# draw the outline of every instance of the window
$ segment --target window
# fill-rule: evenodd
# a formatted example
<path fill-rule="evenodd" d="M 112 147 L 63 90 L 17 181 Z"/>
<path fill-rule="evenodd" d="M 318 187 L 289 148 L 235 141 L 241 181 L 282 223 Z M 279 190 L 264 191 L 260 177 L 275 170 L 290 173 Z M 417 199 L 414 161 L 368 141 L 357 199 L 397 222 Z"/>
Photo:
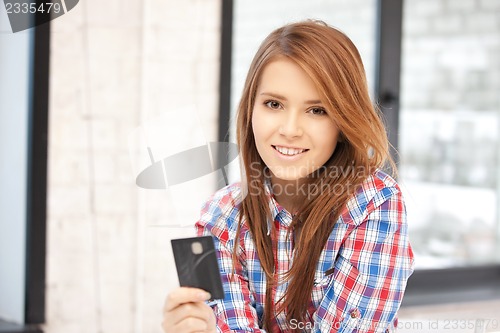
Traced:
<path fill-rule="evenodd" d="M 419 269 L 471 266 L 500 263 L 500 231 L 498 165 L 500 146 L 498 142 L 500 119 L 500 25 L 498 19 L 500 7 L 498 2 L 478 1 L 405 1 L 403 23 L 400 126 L 399 130 L 400 174 L 400 183 L 406 187 L 408 210 L 412 217 L 410 233 Z"/>

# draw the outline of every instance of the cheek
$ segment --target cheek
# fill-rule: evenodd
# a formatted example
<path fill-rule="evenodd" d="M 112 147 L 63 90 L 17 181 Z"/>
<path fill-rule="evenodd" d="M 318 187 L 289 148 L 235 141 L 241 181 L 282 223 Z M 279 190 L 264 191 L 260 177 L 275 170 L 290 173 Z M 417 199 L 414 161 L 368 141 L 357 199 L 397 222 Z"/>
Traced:
<path fill-rule="evenodd" d="M 252 117 L 252 126 L 254 137 L 257 143 L 258 142 L 264 140 L 269 131 L 268 126 L 269 128 L 268 121 L 267 123 L 261 113 L 255 110 L 254 111 Z"/>
<path fill-rule="evenodd" d="M 340 132 L 336 125 L 328 124 L 319 129 L 315 132 L 316 138 L 316 140 L 320 140 L 323 141 L 323 145 L 326 146 L 335 146 L 339 138 L 339 132 Z"/>
<path fill-rule="evenodd" d="M 339 137 L 338 132 L 334 132 L 336 133 L 330 137 L 329 143 L 331 146 L 333 150 L 337 144 Z"/>
<path fill-rule="evenodd" d="M 319 139 L 323 141 L 323 145 L 322 145 L 325 150 L 325 154 L 328 150 L 328 153 L 333 153 L 337 144 L 339 137 L 339 131 L 337 127 L 336 126 L 334 127 L 330 126 L 327 128 L 325 128 L 323 133 L 328 133 L 328 135 L 324 135 Z"/>
<path fill-rule="evenodd" d="M 255 115 L 255 111 L 253 114 L 251 123 L 253 135 L 256 142 L 258 142 L 260 139 L 260 130 L 261 128 L 258 121 L 257 117 Z"/>

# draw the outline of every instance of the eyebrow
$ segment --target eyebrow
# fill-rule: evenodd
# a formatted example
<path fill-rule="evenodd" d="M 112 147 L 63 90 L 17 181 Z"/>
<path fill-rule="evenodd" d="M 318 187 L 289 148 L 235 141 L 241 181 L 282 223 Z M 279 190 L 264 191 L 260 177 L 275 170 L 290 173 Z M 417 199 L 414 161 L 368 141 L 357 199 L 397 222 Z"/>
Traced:
<path fill-rule="evenodd" d="M 281 95 L 275 93 L 265 92 L 264 92 L 259 95 L 265 95 L 278 99 L 285 101 L 287 101 L 287 98 Z M 306 100 L 304 104 L 322 104 L 321 100 L 308 100 L 307 102 Z"/>

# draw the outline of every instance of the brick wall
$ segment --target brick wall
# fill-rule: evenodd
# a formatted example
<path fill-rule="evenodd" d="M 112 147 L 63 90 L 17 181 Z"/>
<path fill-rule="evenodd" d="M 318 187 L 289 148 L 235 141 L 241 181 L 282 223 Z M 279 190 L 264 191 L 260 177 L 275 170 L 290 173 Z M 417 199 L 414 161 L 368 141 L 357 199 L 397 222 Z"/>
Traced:
<path fill-rule="evenodd" d="M 404 17 L 403 65 L 402 87 L 404 94 L 402 101 L 403 108 L 414 109 L 431 108 L 445 110 L 497 110 L 500 103 L 498 92 L 500 88 L 500 1 L 460 0 L 423 0 L 421 1 L 406 1 Z"/>
<path fill-rule="evenodd" d="M 86 0 L 79 3 L 72 11 L 53 22 L 51 39 L 49 182 L 47 273 L 47 320 L 45 331 L 49 333 L 68 332 L 74 333 L 109 332 L 116 333 L 139 332 L 159 332 L 164 295 L 178 283 L 170 251 L 170 239 L 194 234 L 193 229 L 181 225 L 193 225 L 203 199 L 186 195 L 192 184 L 172 190 L 145 190 L 135 186 L 135 176 L 145 167 L 146 145 L 150 146 L 157 160 L 166 157 L 163 153 L 191 145 L 196 130 L 203 140 L 216 140 L 217 125 L 220 18 L 220 1 L 172 1 L 156 0 L 108 1 Z M 203 195 L 214 191 L 215 183 L 209 177 L 197 181 Z M 178 112 L 164 128 L 150 126 L 171 112 Z"/>
<path fill-rule="evenodd" d="M 403 162 L 402 174 L 408 179 L 494 189 L 497 185 L 498 133 L 498 111 L 500 107 L 500 23 L 500 2 L 483 0 L 449 0 L 429 1 L 405 1 L 403 53 L 402 63 L 401 100 L 400 149 Z"/>

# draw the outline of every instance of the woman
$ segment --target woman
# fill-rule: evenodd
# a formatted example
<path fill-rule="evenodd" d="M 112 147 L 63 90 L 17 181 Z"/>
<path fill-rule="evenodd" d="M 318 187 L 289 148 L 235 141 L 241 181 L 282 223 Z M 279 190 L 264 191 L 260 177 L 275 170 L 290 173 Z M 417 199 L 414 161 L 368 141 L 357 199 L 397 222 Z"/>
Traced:
<path fill-rule="evenodd" d="M 225 299 L 204 303 L 210 296 L 195 288 L 178 288 L 169 295 L 165 304 L 163 325 L 165 332 L 230 332 L 234 331 L 273 332 L 303 331 L 324 332 L 391 332 L 397 325 L 396 313 L 401 303 L 406 283 L 413 270 L 413 255 L 408 240 L 405 207 L 400 189 L 395 181 L 380 169 L 388 165 L 394 167 L 388 152 L 388 139 L 378 113 L 370 101 L 362 61 L 356 48 L 347 36 L 322 22 L 307 21 L 287 25 L 272 32 L 261 45 L 250 67 L 238 111 L 237 133 L 243 172 L 242 183 L 230 185 L 218 191 L 208 200 L 196 225 L 198 235 L 214 236 L 225 293 Z"/>

